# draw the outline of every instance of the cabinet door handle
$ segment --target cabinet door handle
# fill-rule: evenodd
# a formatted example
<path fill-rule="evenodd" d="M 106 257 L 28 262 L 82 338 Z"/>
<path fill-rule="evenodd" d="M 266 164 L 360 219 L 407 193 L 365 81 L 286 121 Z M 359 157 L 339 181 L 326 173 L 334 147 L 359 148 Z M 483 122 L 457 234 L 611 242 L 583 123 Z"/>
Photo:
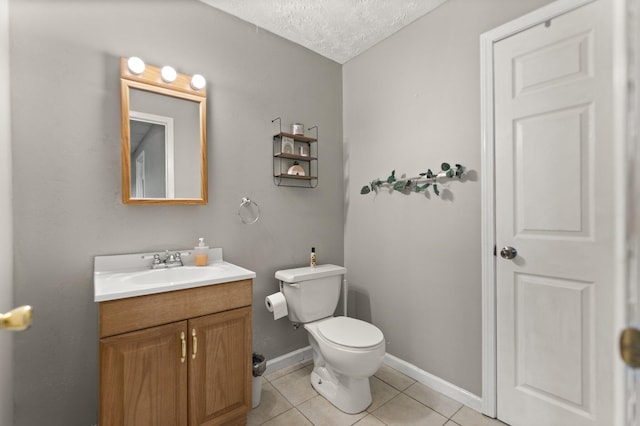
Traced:
<path fill-rule="evenodd" d="M 184 332 L 181 332 L 180 336 L 181 342 L 181 363 L 184 363 L 186 358 L 186 349 L 187 351 L 186 345 L 187 345 L 186 341 L 186 337 Z"/>
<path fill-rule="evenodd" d="M 196 358 L 197 350 L 197 339 L 196 332 L 195 328 L 193 329 L 192 330 L 192 359 L 194 359 Z"/>

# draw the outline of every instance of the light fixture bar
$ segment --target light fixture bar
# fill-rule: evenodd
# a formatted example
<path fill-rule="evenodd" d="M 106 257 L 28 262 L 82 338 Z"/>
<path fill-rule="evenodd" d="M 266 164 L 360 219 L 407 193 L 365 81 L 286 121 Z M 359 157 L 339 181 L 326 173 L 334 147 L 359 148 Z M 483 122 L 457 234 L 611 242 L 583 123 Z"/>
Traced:
<path fill-rule="evenodd" d="M 136 57 L 121 58 L 121 78 L 142 83 L 148 84 L 173 90 L 177 90 L 197 96 L 207 96 L 203 90 L 206 86 L 206 79 L 200 74 L 189 75 L 177 72 L 175 68 L 168 66 L 159 67 L 146 64 L 140 58 Z"/>

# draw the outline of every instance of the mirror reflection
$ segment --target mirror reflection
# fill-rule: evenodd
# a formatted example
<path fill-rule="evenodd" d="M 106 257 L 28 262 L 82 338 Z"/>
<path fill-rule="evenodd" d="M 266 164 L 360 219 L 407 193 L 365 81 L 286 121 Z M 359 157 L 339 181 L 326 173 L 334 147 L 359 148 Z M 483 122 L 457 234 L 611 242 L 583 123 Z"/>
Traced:
<path fill-rule="evenodd" d="M 199 164 L 200 158 L 199 103 L 136 89 L 131 89 L 129 113 L 131 166 L 131 198 L 196 198 L 200 196 L 200 175 Z"/>
<path fill-rule="evenodd" d="M 144 80 L 145 76 L 133 75 L 125 68 L 123 59 L 122 75 L 123 139 L 122 153 L 123 157 L 123 203 L 181 204 L 205 204 L 207 200 L 206 175 L 206 132 L 204 115 L 206 99 L 206 94 L 183 93 L 194 89 L 181 87 L 166 89 L 169 84 L 153 81 L 154 85 L 146 84 L 136 80 Z"/>

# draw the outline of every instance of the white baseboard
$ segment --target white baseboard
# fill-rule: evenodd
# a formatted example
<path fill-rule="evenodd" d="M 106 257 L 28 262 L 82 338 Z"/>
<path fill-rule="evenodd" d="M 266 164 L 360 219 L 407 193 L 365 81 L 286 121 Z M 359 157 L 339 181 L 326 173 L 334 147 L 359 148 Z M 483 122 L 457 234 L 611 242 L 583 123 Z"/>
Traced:
<path fill-rule="evenodd" d="M 407 362 L 387 353 L 385 356 L 385 362 L 388 366 L 397 370 L 419 382 L 443 394 L 452 399 L 480 412 L 482 411 L 482 398 L 447 381 L 423 370 Z"/>
<path fill-rule="evenodd" d="M 267 361 L 267 366 L 264 374 L 268 374 L 273 372 L 298 363 L 313 359 L 313 355 L 312 351 L 311 346 L 307 346 L 285 354 Z"/>
<path fill-rule="evenodd" d="M 482 398 L 467 391 L 443 379 L 425 371 L 399 358 L 387 353 L 385 356 L 385 362 L 388 366 L 437 391 L 460 403 L 480 412 L 482 411 Z M 295 364 L 313 359 L 313 355 L 311 346 L 307 346 L 272 359 L 267 361 L 267 365 L 265 375 Z"/>

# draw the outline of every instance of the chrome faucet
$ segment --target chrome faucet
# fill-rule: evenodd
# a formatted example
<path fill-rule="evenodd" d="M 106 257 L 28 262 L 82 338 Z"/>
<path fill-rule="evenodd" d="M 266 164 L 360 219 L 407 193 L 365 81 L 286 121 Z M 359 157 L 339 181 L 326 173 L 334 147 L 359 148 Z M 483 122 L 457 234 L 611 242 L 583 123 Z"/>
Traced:
<path fill-rule="evenodd" d="M 179 252 L 170 253 L 169 250 L 166 250 L 164 259 L 161 259 L 159 254 L 153 254 L 153 260 L 151 265 L 151 269 L 163 269 L 167 268 L 180 267 L 184 265 L 181 258 L 181 253 Z"/>

